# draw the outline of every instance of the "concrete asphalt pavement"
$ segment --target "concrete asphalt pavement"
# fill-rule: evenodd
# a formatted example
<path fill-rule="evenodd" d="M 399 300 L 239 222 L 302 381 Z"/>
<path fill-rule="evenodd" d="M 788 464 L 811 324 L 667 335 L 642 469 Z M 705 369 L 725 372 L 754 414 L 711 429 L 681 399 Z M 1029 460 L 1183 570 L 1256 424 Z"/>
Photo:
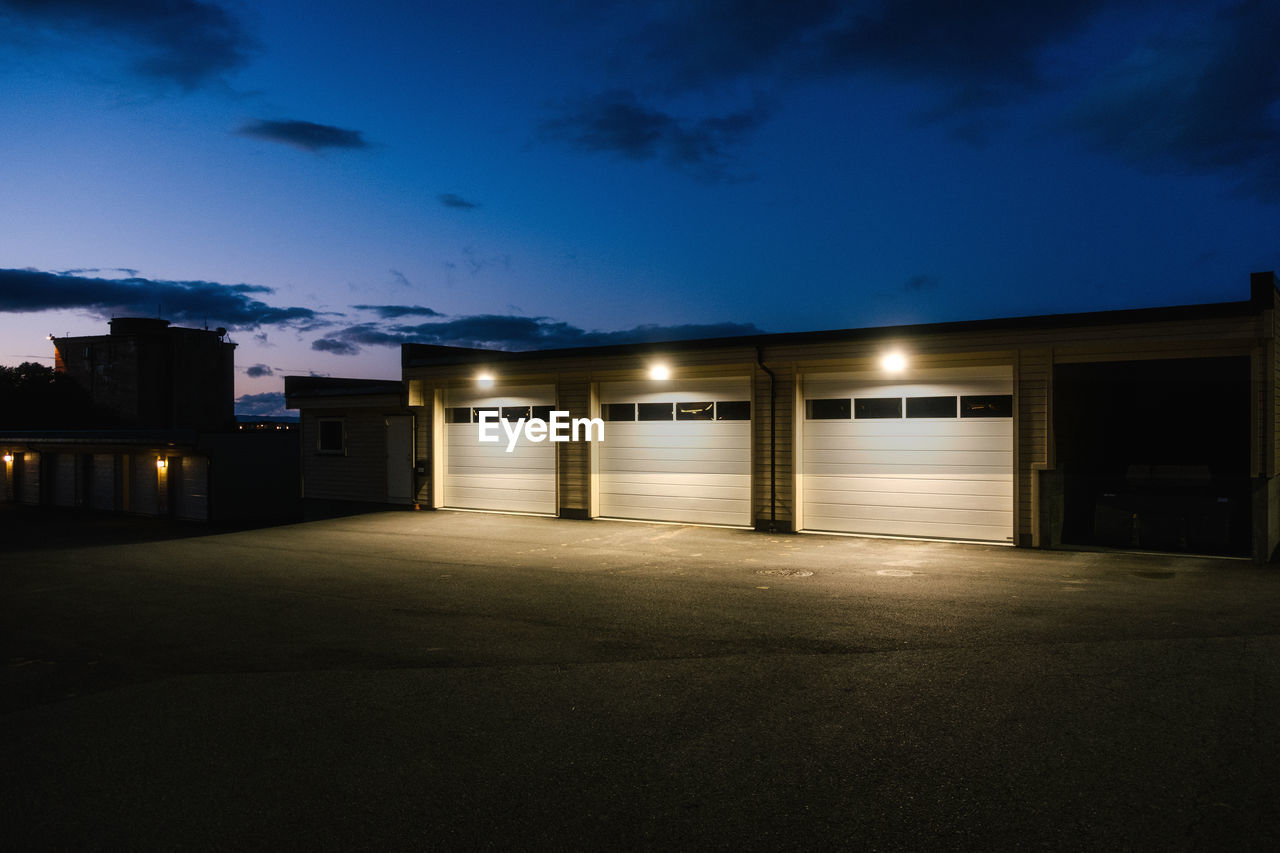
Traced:
<path fill-rule="evenodd" d="M 0 513 L 0 610 L 5 660 L 0 729 L 0 848 L 102 850 L 475 850 L 1280 850 L 1280 568 L 1206 558 L 1017 550 L 999 547 L 447 512 L 391 512 L 232 533 L 133 521 L 76 527 L 77 517 L 10 508 Z"/>

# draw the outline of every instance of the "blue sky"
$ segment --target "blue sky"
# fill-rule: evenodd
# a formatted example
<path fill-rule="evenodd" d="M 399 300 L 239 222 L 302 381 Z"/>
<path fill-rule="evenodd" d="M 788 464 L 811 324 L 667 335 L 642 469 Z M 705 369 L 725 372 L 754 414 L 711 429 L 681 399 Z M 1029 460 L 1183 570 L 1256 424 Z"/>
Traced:
<path fill-rule="evenodd" d="M 848 327 L 1245 299 L 1249 272 L 1280 266 L 1280 3 L 1095 0 L 1067 4 L 908 2 L 746 2 L 334 3 L 191 0 L 0 0 L 0 364 L 52 357 L 46 334 L 103 334 L 108 317 L 141 314 L 232 329 L 244 412 L 277 408 L 284 373 L 396 378 L 401 340 L 524 348 L 660 338 Z"/>

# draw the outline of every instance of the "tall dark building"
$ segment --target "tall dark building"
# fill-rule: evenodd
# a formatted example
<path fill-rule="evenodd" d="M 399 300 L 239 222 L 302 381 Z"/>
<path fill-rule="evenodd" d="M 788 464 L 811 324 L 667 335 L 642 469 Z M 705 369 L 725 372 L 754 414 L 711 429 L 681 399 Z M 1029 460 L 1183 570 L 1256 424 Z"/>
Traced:
<path fill-rule="evenodd" d="M 229 427 L 234 422 L 234 344 L 225 340 L 225 328 L 212 331 L 171 326 L 168 320 L 144 318 L 118 318 L 110 321 L 110 335 L 55 338 L 56 369 L 76 380 L 90 394 L 97 405 L 113 413 L 123 425 L 140 428 L 215 430 Z"/>

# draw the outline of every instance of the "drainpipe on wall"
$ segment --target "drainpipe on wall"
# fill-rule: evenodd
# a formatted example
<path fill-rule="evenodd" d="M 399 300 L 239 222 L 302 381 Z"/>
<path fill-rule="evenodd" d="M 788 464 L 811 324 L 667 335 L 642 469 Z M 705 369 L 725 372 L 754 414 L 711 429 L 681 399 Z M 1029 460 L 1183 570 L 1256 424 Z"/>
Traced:
<path fill-rule="evenodd" d="M 772 370 L 763 363 L 761 347 L 756 347 L 757 365 L 769 376 L 770 383 L 770 514 L 769 533 L 776 533 L 776 508 L 777 504 L 776 485 L 776 377 Z"/>

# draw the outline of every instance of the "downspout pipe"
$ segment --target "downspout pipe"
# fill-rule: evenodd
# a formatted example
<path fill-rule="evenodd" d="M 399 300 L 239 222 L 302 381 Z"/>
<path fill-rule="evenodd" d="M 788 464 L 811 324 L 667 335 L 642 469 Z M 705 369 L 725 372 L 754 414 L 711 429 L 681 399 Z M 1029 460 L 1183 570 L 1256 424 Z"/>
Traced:
<path fill-rule="evenodd" d="M 776 482 L 776 377 L 773 371 L 764 364 L 761 347 L 756 347 L 756 363 L 769 376 L 770 390 L 770 405 L 769 409 L 770 429 L 770 510 L 769 533 L 776 533 L 776 525 L 777 493 Z"/>

